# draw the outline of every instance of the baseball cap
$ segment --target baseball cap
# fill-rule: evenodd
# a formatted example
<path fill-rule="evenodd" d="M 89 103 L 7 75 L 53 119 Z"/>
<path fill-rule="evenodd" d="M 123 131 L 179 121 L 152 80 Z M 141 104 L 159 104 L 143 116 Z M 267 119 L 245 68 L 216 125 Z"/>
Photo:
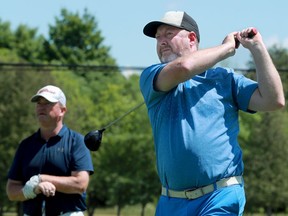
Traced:
<path fill-rule="evenodd" d="M 43 97 L 47 100 L 53 103 L 59 102 L 64 106 L 66 106 L 66 98 L 62 90 L 59 88 L 55 86 L 51 85 L 47 85 L 39 90 L 38 91 L 31 99 L 31 102 L 37 102 L 39 99 L 39 97 Z"/>
<path fill-rule="evenodd" d="M 157 29 L 160 25 L 164 24 L 176 27 L 187 30 L 187 31 L 191 31 L 195 32 L 196 35 L 199 42 L 200 42 L 200 36 L 198 26 L 195 20 L 186 13 L 187 12 L 181 11 L 169 11 L 165 13 L 163 18 L 159 21 L 153 21 L 148 23 L 143 29 L 143 33 L 147 36 L 155 38 L 155 36 Z"/>

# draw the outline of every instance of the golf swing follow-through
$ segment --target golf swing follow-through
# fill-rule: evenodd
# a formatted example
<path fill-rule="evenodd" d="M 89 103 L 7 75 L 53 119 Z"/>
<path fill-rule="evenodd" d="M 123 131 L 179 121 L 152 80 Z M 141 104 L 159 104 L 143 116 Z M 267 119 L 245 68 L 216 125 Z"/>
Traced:
<path fill-rule="evenodd" d="M 271 111 L 280 109 L 285 105 L 285 101 L 282 83 L 278 72 L 271 59 L 260 34 L 256 29 L 251 27 L 227 34 L 221 44 L 209 48 L 199 49 L 200 37 L 200 32 L 196 21 L 184 11 L 168 11 L 160 21 L 151 21 L 143 27 L 143 34 L 156 40 L 156 50 L 160 63 L 149 66 L 141 74 L 139 84 L 147 109 L 153 135 L 157 169 L 162 188 L 156 210 L 155 216 L 196 216 L 243 215 L 246 200 L 244 186 L 244 166 L 241 147 L 238 141 L 239 127 L 239 112 L 254 113 L 258 111 Z M 254 61 L 257 81 L 250 79 L 242 74 L 236 73 L 232 68 L 220 67 L 215 67 L 216 64 L 234 55 L 240 44 L 250 52 Z"/>
<path fill-rule="evenodd" d="M 126 116 L 143 105 L 145 103 L 143 102 L 138 105 L 134 107 L 115 120 L 111 122 L 107 125 L 101 129 L 97 130 L 91 131 L 85 135 L 84 140 L 87 147 L 90 151 L 98 151 L 102 141 L 103 132 L 108 128 Z M 257 33 L 257 31 L 254 27 L 248 34 L 247 38 L 253 38 Z M 235 43 L 236 43 L 235 47 L 238 48 L 240 44 L 239 39 L 238 41 L 235 37 Z"/>
<path fill-rule="evenodd" d="M 168 11 L 160 21 L 151 21 L 142 29 L 145 35 L 156 40 L 156 48 L 160 63 L 149 66 L 141 73 L 139 84 L 144 101 L 131 109 L 101 129 L 91 131 L 84 136 L 68 128 L 63 122 L 66 111 L 66 97 L 60 88 L 49 85 L 40 89 L 30 100 L 35 103 L 36 114 L 40 128 L 20 143 L 9 171 L 6 192 L 10 200 L 23 202 L 24 216 L 37 216 L 45 213 L 48 216 L 61 215 L 66 216 L 83 215 L 87 208 L 85 200 L 90 177 L 94 170 L 91 156 L 88 150 L 97 151 L 101 145 L 103 134 L 105 130 L 144 104 L 146 105 L 154 142 L 157 170 L 162 187 L 158 189 L 161 193 L 157 204 L 155 216 L 196 216 L 243 215 L 246 202 L 244 184 L 244 166 L 241 147 L 238 141 L 240 128 L 239 119 L 239 111 L 250 113 L 279 110 L 285 106 L 285 99 L 281 80 L 263 41 L 261 34 L 254 28 L 250 27 L 238 32 L 232 32 L 225 36 L 222 44 L 209 48 L 199 49 L 200 33 L 196 21 L 184 11 Z M 255 81 L 235 72 L 232 68 L 214 67 L 217 63 L 234 55 L 240 44 L 250 51 L 254 61 L 257 80 Z"/>

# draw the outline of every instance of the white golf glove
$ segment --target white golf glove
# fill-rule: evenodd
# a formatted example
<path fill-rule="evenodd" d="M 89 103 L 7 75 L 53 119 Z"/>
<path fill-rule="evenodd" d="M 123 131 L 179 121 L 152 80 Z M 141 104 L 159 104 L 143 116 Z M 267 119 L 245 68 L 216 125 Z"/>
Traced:
<path fill-rule="evenodd" d="M 35 175 L 31 177 L 29 181 L 27 181 L 25 185 L 22 189 L 23 194 L 26 199 L 32 199 L 36 197 L 37 195 L 34 191 L 35 188 L 41 181 L 40 175 Z"/>

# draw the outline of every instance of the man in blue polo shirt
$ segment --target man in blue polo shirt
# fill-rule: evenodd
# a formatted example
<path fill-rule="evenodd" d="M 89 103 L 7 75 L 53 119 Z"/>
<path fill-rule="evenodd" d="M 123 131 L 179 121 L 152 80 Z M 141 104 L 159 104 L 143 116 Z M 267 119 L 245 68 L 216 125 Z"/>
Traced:
<path fill-rule="evenodd" d="M 266 49 L 259 32 L 252 38 L 248 37 L 253 28 L 248 28 L 238 32 L 233 32 L 226 36 L 221 45 L 205 49 L 198 49 L 200 38 L 198 26 L 194 19 L 182 11 L 168 11 L 160 21 L 153 21 L 147 24 L 143 30 L 145 35 L 156 39 L 157 53 L 161 63 L 150 66 L 143 71 L 140 78 L 140 86 L 148 111 L 154 138 L 158 173 L 162 184 L 162 194 L 159 200 L 156 211 L 156 216 L 233 215 L 243 215 L 245 203 L 244 183 L 242 178 L 243 170 L 242 152 L 237 140 L 239 131 L 238 114 L 239 109 L 246 112 L 270 111 L 282 108 L 285 102 L 282 84 L 278 73 Z M 217 63 L 235 54 L 235 50 L 238 45 L 238 41 L 251 52 L 256 67 L 257 83 L 227 68 L 211 68 Z"/>
<path fill-rule="evenodd" d="M 84 143 L 84 139 L 82 135 L 68 128 L 63 122 L 64 116 L 67 110 L 66 105 L 66 98 L 61 89 L 55 86 L 49 85 L 40 89 L 30 100 L 36 103 L 36 114 L 40 126 L 39 130 L 22 141 L 17 150 L 11 167 L 8 174 L 7 191 L 8 198 L 13 201 L 23 201 L 23 210 L 25 216 L 35 216 L 44 215 L 49 216 L 64 215 L 83 216 L 86 209 L 86 191 L 89 181 L 89 175 L 93 173 L 93 167 L 90 153 Z"/>

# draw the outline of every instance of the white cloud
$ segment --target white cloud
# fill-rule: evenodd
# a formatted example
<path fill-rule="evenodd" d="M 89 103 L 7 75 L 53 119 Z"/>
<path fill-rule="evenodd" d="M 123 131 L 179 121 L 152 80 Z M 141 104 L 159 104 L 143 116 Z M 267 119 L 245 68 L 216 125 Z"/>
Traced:
<path fill-rule="evenodd" d="M 280 41 L 278 37 L 277 36 L 273 36 L 265 40 L 265 43 L 267 47 L 270 47 L 276 44 L 280 44 Z"/>
<path fill-rule="evenodd" d="M 278 45 L 282 47 L 288 48 L 288 38 L 284 38 L 283 40 L 279 39 L 279 37 L 277 36 L 273 36 L 265 40 L 265 43 L 267 47 L 272 47 L 274 45 Z"/>
<path fill-rule="evenodd" d="M 137 68 L 135 69 L 131 68 L 130 70 L 128 66 L 127 68 L 122 69 L 122 71 L 121 71 L 123 75 L 127 78 L 128 78 L 132 75 L 136 74 L 140 75 L 143 70 L 141 69 L 137 69 Z"/>

